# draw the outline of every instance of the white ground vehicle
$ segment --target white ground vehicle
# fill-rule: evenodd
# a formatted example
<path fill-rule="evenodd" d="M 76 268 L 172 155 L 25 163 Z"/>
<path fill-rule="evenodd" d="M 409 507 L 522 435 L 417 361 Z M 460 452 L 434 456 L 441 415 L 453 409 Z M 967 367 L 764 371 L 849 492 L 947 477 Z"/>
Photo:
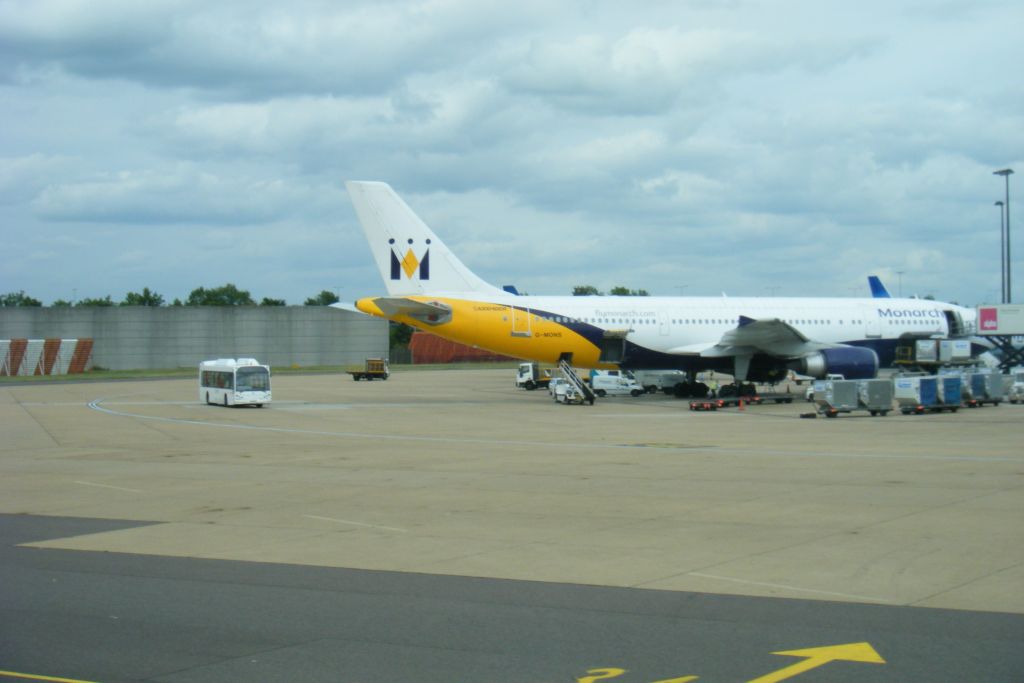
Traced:
<path fill-rule="evenodd" d="M 258 407 L 271 402 L 270 366 L 259 364 L 257 360 L 252 358 L 229 359 L 204 360 L 199 366 L 199 400 L 211 404 L 218 404 L 226 406 L 241 405 L 254 405 Z"/>
<path fill-rule="evenodd" d="M 564 386 L 568 384 L 568 380 L 562 377 L 552 377 L 548 385 L 548 390 L 550 395 L 557 400 L 557 390 L 559 386 Z"/>
<path fill-rule="evenodd" d="M 635 370 L 630 372 L 636 381 L 649 393 L 654 393 L 658 391 L 663 391 L 667 394 L 672 393 L 678 384 L 687 382 L 687 374 L 679 370 Z"/>
<path fill-rule="evenodd" d="M 845 379 L 843 375 L 835 374 L 828 374 L 824 380 L 815 380 L 810 383 L 805 392 L 805 400 L 808 402 L 815 402 L 815 384 L 820 381 L 839 380 L 843 380 Z"/>
<path fill-rule="evenodd" d="M 1008 391 L 1006 396 L 1008 401 L 1013 404 L 1024 403 L 1024 367 L 1017 366 L 1011 370 L 1010 375 L 1014 380 Z"/>
<path fill-rule="evenodd" d="M 530 390 L 547 387 L 552 378 L 552 372 L 550 368 L 541 369 L 538 363 L 534 362 L 523 362 L 518 365 L 515 385 L 519 388 L 523 388 Z"/>
<path fill-rule="evenodd" d="M 583 404 L 587 399 L 574 385 L 566 380 L 556 383 L 554 379 L 552 383 L 555 388 L 553 393 L 555 401 L 564 404 Z"/>
<path fill-rule="evenodd" d="M 590 384 L 595 394 L 599 397 L 621 395 L 640 396 L 647 391 L 627 372 L 616 370 L 592 370 L 590 380 Z"/>

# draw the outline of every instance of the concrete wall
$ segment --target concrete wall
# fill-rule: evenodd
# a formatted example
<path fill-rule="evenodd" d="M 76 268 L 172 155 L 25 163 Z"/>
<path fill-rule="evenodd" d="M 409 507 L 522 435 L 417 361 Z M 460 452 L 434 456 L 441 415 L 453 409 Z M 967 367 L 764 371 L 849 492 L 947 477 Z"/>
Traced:
<path fill-rule="evenodd" d="M 23 338 L 94 338 L 92 365 L 110 369 L 159 369 L 197 366 L 202 360 L 225 357 L 253 357 L 272 366 L 300 366 L 361 364 L 366 357 L 386 357 L 388 346 L 388 325 L 384 320 L 325 306 L 251 307 L 94 307 L 66 308 L 0 307 L 0 339 Z"/>

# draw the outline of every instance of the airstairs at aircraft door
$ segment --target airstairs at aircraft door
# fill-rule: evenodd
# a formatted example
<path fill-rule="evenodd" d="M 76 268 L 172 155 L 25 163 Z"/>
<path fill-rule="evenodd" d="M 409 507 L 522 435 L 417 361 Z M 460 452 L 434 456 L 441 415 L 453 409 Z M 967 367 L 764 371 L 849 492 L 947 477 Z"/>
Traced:
<path fill-rule="evenodd" d="M 592 388 L 578 376 L 568 361 L 562 359 L 559 363 L 559 368 L 564 378 L 583 396 L 585 401 L 592 405 L 596 398 Z"/>

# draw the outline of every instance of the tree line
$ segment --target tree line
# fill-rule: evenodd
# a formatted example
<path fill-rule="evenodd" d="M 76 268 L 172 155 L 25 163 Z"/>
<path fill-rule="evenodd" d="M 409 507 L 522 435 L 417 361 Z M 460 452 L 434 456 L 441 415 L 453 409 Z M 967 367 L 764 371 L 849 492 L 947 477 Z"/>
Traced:
<path fill-rule="evenodd" d="M 229 283 L 220 287 L 209 288 L 199 287 L 193 290 L 184 302 L 177 298 L 167 305 L 163 296 L 146 287 L 140 292 L 128 292 L 120 302 L 115 302 L 110 295 L 100 298 L 86 298 L 73 302 L 61 299 L 55 300 L 50 307 L 67 307 L 164 306 L 286 306 L 287 302 L 283 299 L 264 297 L 258 304 L 252 297 L 249 291 L 239 289 L 233 284 Z M 43 302 L 28 295 L 23 290 L 0 295 L 0 307 L 41 307 Z M 339 302 L 339 296 L 328 290 L 322 290 L 319 294 L 305 299 L 304 306 L 324 306 Z"/>
<path fill-rule="evenodd" d="M 615 296 L 650 296 L 646 290 L 642 289 L 633 290 L 623 286 L 617 286 L 608 291 L 608 295 Z M 573 287 L 573 296 L 604 296 L 605 294 L 592 285 L 581 285 Z"/>
<path fill-rule="evenodd" d="M 229 283 L 219 287 L 209 288 L 199 287 L 193 290 L 185 301 L 176 298 L 168 305 L 162 295 L 144 287 L 141 292 L 128 292 L 120 302 L 115 302 L 110 295 L 100 298 L 84 298 L 73 302 L 61 299 L 56 300 L 49 306 L 54 307 L 171 306 L 285 306 L 289 304 L 283 299 L 264 297 L 258 304 L 252 297 L 249 291 L 239 289 L 233 284 Z M 28 295 L 23 290 L 0 295 L 0 307 L 41 307 L 43 302 Z M 328 290 L 322 290 L 319 294 L 305 299 L 304 306 L 324 306 L 339 302 L 339 296 Z M 611 288 L 608 294 L 614 296 L 649 296 L 645 289 L 632 290 L 626 287 L 619 286 Z M 604 296 L 604 292 L 591 285 L 580 285 L 573 288 L 573 296 Z"/>

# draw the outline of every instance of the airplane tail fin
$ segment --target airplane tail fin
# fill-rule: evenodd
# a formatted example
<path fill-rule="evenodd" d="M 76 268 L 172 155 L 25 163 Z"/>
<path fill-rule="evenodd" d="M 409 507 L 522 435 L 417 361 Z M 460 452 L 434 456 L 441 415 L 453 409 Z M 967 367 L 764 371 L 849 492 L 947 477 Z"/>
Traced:
<path fill-rule="evenodd" d="M 347 181 L 346 188 L 364 232 L 389 295 L 410 295 L 440 292 L 482 292 L 503 294 L 502 290 L 485 282 L 468 269 L 393 190 L 388 184 L 381 182 Z"/>
<path fill-rule="evenodd" d="M 873 298 L 891 298 L 889 293 L 878 276 L 870 275 L 868 278 L 870 288 Z"/>

